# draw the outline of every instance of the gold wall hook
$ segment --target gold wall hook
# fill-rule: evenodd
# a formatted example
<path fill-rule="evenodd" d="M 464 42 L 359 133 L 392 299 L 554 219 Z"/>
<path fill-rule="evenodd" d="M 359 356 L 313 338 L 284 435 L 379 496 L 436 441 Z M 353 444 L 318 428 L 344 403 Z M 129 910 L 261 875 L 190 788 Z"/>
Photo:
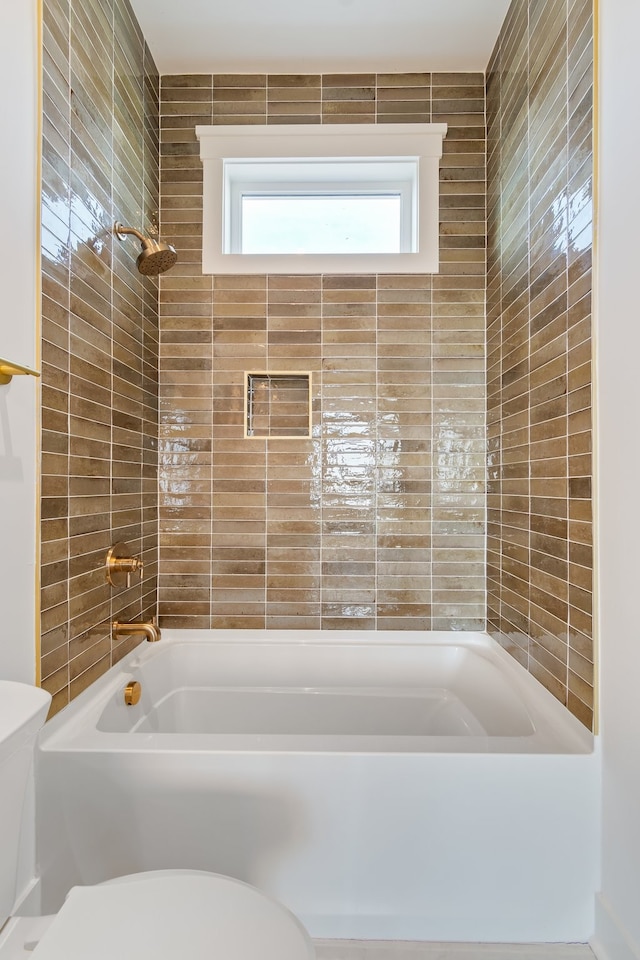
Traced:
<path fill-rule="evenodd" d="M 130 549 L 124 542 L 118 542 L 108 550 L 105 562 L 106 578 L 109 584 L 114 587 L 131 586 L 131 573 L 138 573 L 141 581 L 143 577 L 144 562 L 141 558 L 132 556 Z"/>
<path fill-rule="evenodd" d="M 27 375 L 36 377 L 40 377 L 40 373 L 30 368 L 20 365 L 8 360 L 0 358 L 0 385 L 5 385 L 11 382 L 13 376 L 18 375 Z"/>

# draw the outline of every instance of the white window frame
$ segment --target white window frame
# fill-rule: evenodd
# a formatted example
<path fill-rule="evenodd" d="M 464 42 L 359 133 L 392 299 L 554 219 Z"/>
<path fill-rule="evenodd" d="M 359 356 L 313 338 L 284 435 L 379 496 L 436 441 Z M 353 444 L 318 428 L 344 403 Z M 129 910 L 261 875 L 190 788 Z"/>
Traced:
<path fill-rule="evenodd" d="M 439 206 L 438 201 L 439 162 L 447 124 L 323 124 L 258 126 L 222 125 L 196 127 L 204 173 L 203 196 L 203 270 L 204 274 L 307 273 L 438 273 Z M 403 251 L 399 253 L 317 254 L 245 254 L 239 252 L 237 229 L 230 226 L 236 214 L 244 186 L 260 184 L 279 192 L 308 190 L 311 183 L 316 191 L 335 192 L 343 188 L 365 192 L 370 183 L 380 190 L 382 181 L 397 192 L 398 182 L 412 180 L 410 204 L 405 198 L 403 224 Z"/>

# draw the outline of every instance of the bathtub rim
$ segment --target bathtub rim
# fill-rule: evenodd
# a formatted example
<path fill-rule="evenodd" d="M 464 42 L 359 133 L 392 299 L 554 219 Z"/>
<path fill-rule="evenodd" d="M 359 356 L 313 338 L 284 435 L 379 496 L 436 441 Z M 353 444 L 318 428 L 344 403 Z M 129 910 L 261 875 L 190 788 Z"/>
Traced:
<path fill-rule="evenodd" d="M 141 643 L 93 683 L 46 724 L 39 737 L 39 749 L 46 751 L 144 752 L 251 753 L 266 755 L 273 753 L 364 754 L 374 756 L 452 754 L 565 755 L 594 753 L 595 737 L 581 723 L 487 633 L 477 632 L 417 631 L 193 630 L 166 628 L 158 645 Z M 257 750 L 246 741 L 237 739 L 225 746 L 215 742 L 216 734 L 137 734 L 104 732 L 97 729 L 97 724 L 108 699 L 132 678 L 132 673 L 170 647 L 182 644 L 196 645 L 200 643 L 269 646 L 315 646 L 420 647 L 437 645 L 470 647 L 494 663 L 508 678 L 534 721 L 536 732 L 530 736 L 452 737 L 421 738 L 421 744 L 399 745 L 394 750 L 389 740 L 378 749 L 353 737 L 339 736 L 322 748 L 318 740 L 315 746 L 306 745 L 294 735 L 283 735 L 280 746 L 275 741 Z"/>

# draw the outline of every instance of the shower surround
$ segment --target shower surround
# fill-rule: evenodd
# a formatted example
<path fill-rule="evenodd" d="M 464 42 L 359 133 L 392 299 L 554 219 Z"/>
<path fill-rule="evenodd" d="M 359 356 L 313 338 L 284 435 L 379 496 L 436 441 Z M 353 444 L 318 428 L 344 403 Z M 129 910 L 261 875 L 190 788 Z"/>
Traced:
<path fill-rule="evenodd" d="M 161 281 L 160 448 L 160 611 L 167 626 L 356 629 L 483 629 L 487 613 L 490 632 L 589 727 L 593 721 L 590 299 L 593 29 L 591 0 L 513 0 L 485 79 L 481 74 L 279 75 L 166 76 L 161 87 L 161 177 L 163 237 L 177 245 L 180 263 Z M 158 207 L 158 75 L 127 0 L 44 0 L 42 507 L 42 678 L 58 710 L 136 643 L 112 644 L 109 622 L 150 616 L 156 602 L 157 283 L 138 276 L 130 253 L 111 238 L 113 219 L 148 227 Z M 202 171 L 194 129 L 197 123 L 448 122 L 441 172 L 441 271 L 435 276 L 203 276 L 201 270 Z M 313 437 L 309 440 L 244 440 L 242 428 L 242 374 L 269 369 L 313 372 Z M 102 560 L 110 544 L 120 538 L 146 557 L 145 581 L 123 594 L 111 595 L 103 579 Z M 489 408 L 488 582 L 485 578 L 485 402 Z M 485 237 L 488 231 L 487 373 L 485 377 Z"/>
<path fill-rule="evenodd" d="M 485 223 L 485 142 L 483 74 L 423 74 L 290 76 L 223 75 L 163 76 L 161 84 L 161 215 L 163 235 L 181 251 L 178 266 L 162 280 L 160 302 L 160 612 L 164 625 L 176 627 L 372 629 L 483 629 L 485 613 L 484 551 L 485 406 L 484 371 Z M 439 275 L 202 276 L 202 169 L 194 128 L 197 123 L 373 123 L 445 121 L 449 126 L 441 167 L 441 269 Z M 313 434 L 310 440 L 243 438 L 243 374 L 245 370 L 311 371 L 313 375 Z"/>

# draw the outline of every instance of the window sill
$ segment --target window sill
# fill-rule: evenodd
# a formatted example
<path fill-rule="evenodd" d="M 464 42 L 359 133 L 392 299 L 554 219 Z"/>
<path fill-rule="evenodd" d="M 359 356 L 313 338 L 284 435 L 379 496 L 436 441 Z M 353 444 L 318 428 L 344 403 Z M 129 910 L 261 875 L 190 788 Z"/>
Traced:
<path fill-rule="evenodd" d="M 311 254 L 295 255 L 273 254 L 236 254 L 210 253 L 208 259 L 206 273 L 219 274 L 284 274 L 289 275 L 312 274 L 391 274 L 438 273 L 438 263 L 422 253 L 390 254 Z"/>

